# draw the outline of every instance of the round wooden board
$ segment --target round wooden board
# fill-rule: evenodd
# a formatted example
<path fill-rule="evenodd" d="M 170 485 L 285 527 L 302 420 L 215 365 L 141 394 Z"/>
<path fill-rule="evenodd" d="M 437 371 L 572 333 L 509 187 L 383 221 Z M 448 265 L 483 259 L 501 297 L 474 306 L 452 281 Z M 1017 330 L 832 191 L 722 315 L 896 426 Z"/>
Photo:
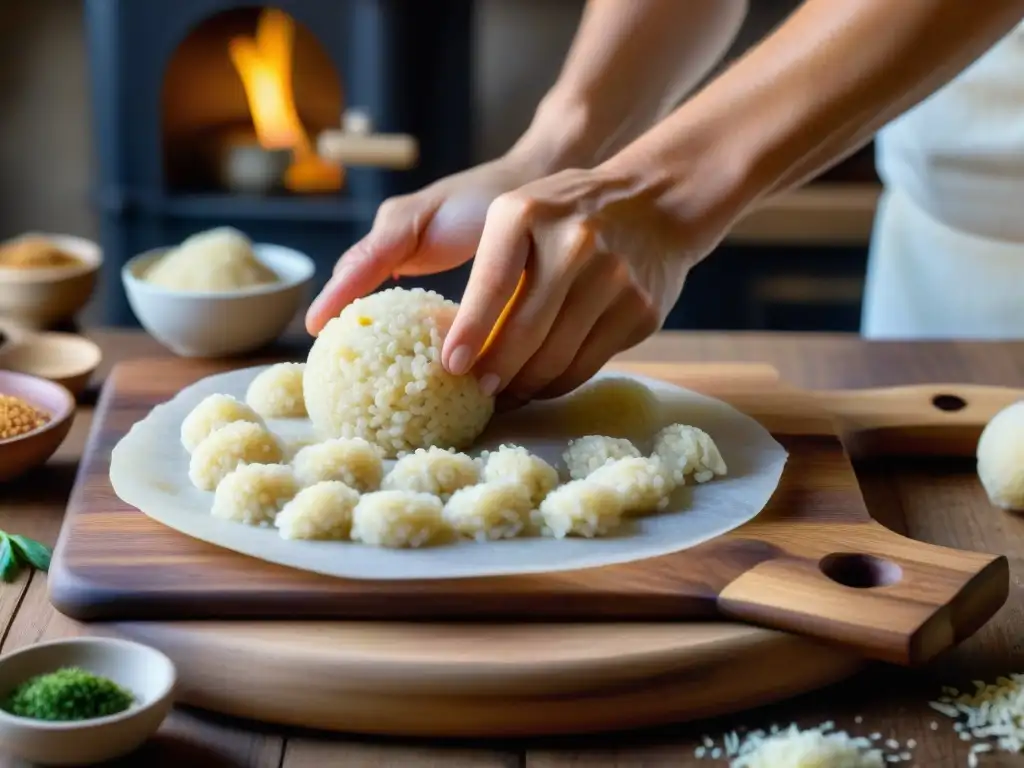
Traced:
<path fill-rule="evenodd" d="M 178 702 L 225 714 L 276 724 L 376 735 L 451 737 L 515 737 L 596 732 L 643 727 L 716 716 L 780 700 L 845 679 L 864 665 L 854 656 L 797 636 L 733 624 L 711 623 L 668 624 L 479 625 L 348 622 L 183 622 L 92 625 L 89 630 L 117 634 L 160 648 L 176 662 L 179 674 Z"/>

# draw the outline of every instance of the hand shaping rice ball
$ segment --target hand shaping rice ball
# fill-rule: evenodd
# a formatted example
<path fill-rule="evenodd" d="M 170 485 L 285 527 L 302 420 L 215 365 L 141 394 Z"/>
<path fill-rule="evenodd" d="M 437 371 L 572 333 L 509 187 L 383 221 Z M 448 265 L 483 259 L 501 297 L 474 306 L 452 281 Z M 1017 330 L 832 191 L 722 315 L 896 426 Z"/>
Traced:
<path fill-rule="evenodd" d="M 977 471 L 981 482 L 992 504 L 1005 510 L 1024 511 L 1024 400 L 1004 408 L 991 419 L 981 434 L 977 447 Z"/>
<path fill-rule="evenodd" d="M 292 465 L 302 485 L 311 485 L 324 481 L 337 480 L 362 493 L 379 490 L 384 469 L 380 450 L 365 440 L 358 438 L 339 438 L 313 444 L 299 450 L 292 461 Z"/>
<path fill-rule="evenodd" d="M 251 408 L 230 395 L 220 394 L 213 394 L 202 400 L 183 420 L 181 430 L 181 443 L 190 454 L 210 434 L 217 429 L 233 422 L 243 421 L 263 425 L 263 419 Z"/>
<path fill-rule="evenodd" d="M 557 470 L 541 458 L 531 454 L 523 447 L 512 445 L 501 445 L 497 451 L 487 452 L 480 457 L 485 461 L 481 479 L 488 484 L 504 481 L 512 481 L 524 487 L 529 491 L 531 503 L 534 508 L 538 507 L 548 493 L 558 485 L 559 479 Z"/>
<path fill-rule="evenodd" d="M 188 477 L 197 488 L 207 491 L 214 491 L 223 478 L 242 464 L 276 464 L 282 460 L 282 450 L 275 437 L 261 425 L 250 422 L 241 421 L 228 424 L 214 431 L 197 446 L 191 457 Z"/>
<path fill-rule="evenodd" d="M 256 412 L 265 418 L 300 418 L 306 416 L 302 382 L 305 363 L 281 363 L 269 367 L 256 376 L 250 384 L 246 393 L 246 402 Z"/>
<path fill-rule="evenodd" d="M 360 541 L 367 545 L 392 548 L 415 548 L 428 544 L 448 530 L 443 517 L 443 505 L 439 498 L 430 494 L 406 491 L 379 491 L 361 496 L 353 512 L 351 536 L 354 541 Z"/>
<path fill-rule="evenodd" d="M 678 485 L 685 483 L 685 476 L 692 473 L 697 483 L 704 483 L 716 476 L 723 476 L 727 474 L 726 465 L 715 443 L 707 433 L 695 427 L 681 424 L 674 424 L 663 429 L 656 435 L 654 443 L 654 455 L 661 459 L 672 480 Z"/>
<path fill-rule="evenodd" d="M 481 541 L 515 538 L 528 524 L 533 507 L 528 489 L 512 481 L 502 481 L 465 487 L 455 492 L 444 507 L 444 518 L 456 533 Z"/>
<path fill-rule="evenodd" d="M 562 456 L 570 476 L 574 480 L 582 479 L 609 462 L 624 458 L 640 457 L 641 453 L 628 439 L 591 435 L 570 441 Z"/>
<path fill-rule="evenodd" d="M 172 290 L 199 292 L 235 291 L 252 286 L 278 282 L 278 275 L 257 259 L 249 239 L 242 233 L 230 227 L 221 227 L 193 235 L 176 248 L 169 251 L 147 270 L 143 277 L 146 282 Z"/>
<path fill-rule="evenodd" d="M 629 457 L 610 462 L 596 470 L 587 477 L 588 481 L 609 487 L 617 493 L 626 515 L 645 514 L 663 510 L 667 507 L 670 496 L 675 487 L 669 473 L 665 472 L 660 458 Z"/>
<path fill-rule="evenodd" d="M 560 539 L 570 535 L 592 538 L 608 534 L 620 525 L 623 512 L 623 506 L 616 491 L 609 487 L 586 480 L 573 481 L 559 487 L 550 493 L 541 504 L 538 513 L 542 534 Z"/>
<path fill-rule="evenodd" d="M 452 376 L 441 366 L 442 340 L 458 306 L 432 291 L 391 288 L 354 301 L 322 329 L 309 354 L 304 377 L 304 392 L 307 410 L 315 428 L 324 437 L 361 437 L 383 449 L 387 458 L 394 458 L 419 448 L 437 447 L 461 450 L 469 446 L 482 432 L 493 414 L 494 399 L 484 395 L 474 375 Z"/>
<path fill-rule="evenodd" d="M 438 448 L 421 448 L 397 461 L 394 467 L 385 477 L 381 486 L 382 490 L 401 490 L 430 493 L 446 501 L 459 489 L 476 484 L 479 480 L 480 469 L 479 463 L 468 455 Z"/>
<path fill-rule="evenodd" d="M 287 465 L 251 463 L 241 466 L 227 474 L 217 486 L 211 511 L 214 517 L 255 526 L 260 526 L 273 523 L 280 510 L 299 490 L 298 482 Z"/>
<path fill-rule="evenodd" d="M 312 485 L 301 490 L 288 502 L 277 516 L 274 522 L 282 538 L 306 540 L 341 540 L 349 537 L 352 523 L 352 513 L 360 497 L 358 492 L 339 481 L 326 481 Z"/>

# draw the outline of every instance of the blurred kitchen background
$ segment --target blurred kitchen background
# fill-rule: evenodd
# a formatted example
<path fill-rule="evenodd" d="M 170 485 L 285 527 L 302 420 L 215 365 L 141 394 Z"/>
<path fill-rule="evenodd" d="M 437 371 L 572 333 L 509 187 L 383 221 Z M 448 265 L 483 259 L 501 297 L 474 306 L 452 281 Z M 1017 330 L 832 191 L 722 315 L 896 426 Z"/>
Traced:
<path fill-rule="evenodd" d="M 346 166 L 340 176 L 315 166 L 302 182 L 268 195 L 234 189 L 223 177 L 225 146 L 244 149 L 254 133 L 248 93 L 228 44 L 236 35 L 254 35 L 260 8 L 229 0 L 6 0 L 0 23 L 0 239 L 29 230 L 74 234 L 100 240 L 107 258 L 100 291 L 83 319 L 87 322 L 134 325 L 120 290 L 119 264 L 141 250 L 174 243 L 197 231 L 224 224 L 236 225 L 255 239 L 300 247 L 318 260 L 321 283 L 340 251 L 368 229 L 377 204 L 384 196 L 415 187 L 435 177 L 504 151 L 527 125 L 537 101 L 554 80 L 575 29 L 584 2 L 576 0 L 279 0 L 275 5 L 296 20 L 294 95 L 302 122 L 314 141 L 320 128 L 339 129 L 349 109 L 349 131 L 394 134 L 401 155 L 401 137 L 413 137 L 419 158 L 411 171 Z M 857 331 L 866 249 L 878 187 L 870 148 L 804 188 L 770 203 L 744 221 L 718 253 L 695 270 L 669 322 L 670 328 Z M 797 5 L 793 0 L 757 1 L 730 58 L 764 35 Z M 430 283 L 455 299 L 461 291 L 464 271 Z"/>

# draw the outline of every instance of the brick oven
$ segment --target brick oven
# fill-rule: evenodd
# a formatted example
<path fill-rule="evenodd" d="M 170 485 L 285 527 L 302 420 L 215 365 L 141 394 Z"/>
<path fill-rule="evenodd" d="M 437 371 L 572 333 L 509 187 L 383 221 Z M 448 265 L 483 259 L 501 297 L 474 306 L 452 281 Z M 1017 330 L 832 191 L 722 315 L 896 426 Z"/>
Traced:
<path fill-rule="evenodd" d="M 95 197 L 105 258 L 105 323 L 135 325 L 120 283 L 120 267 L 134 255 L 148 249 L 176 243 L 196 232 L 222 225 L 235 226 L 257 241 L 278 243 L 305 251 L 318 262 L 317 288 L 341 252 L 369 229 L 380 201 L 470 165 L 472 157 L 471 66 L 472 0 L 275 0 L 272 8 L 233 0 L 86 0 L 92 107 L 96 145 Z M 296 118 L 310 142 L 324 129 L 338 129 L 346 112 L 369 118 L 375 132 L 412 135 L 419 146 L 416 166 L 398 171 L 369 166 L 324 168 L 311 163 L 284 177 L 291 180 L 272 189 L 242 190 L 225 178 L 226 158 L 237 149 L 260 145 L 270 130 L 252 100 L 281 101 L 282 93 L 267 97 L 264 92 L 275 76 L 263 66 L 272 61 L 291 69 L 284 95 L 292 104 L 277 107 Z M 465 269 L 417 281 L 458 299 L 465 282 Z"/>

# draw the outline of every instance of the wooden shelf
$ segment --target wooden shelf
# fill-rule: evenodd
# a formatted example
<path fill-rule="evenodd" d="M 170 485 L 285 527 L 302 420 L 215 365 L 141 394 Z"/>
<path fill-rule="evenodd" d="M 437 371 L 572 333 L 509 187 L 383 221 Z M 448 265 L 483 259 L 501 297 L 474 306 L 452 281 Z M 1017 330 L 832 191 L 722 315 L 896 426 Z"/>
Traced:
<path fill-rule="evenodd" d="M 882 188 L 879 184 L 815 183 L 768 200 L 740 221 L 726 240 L 727 243 L 753 245 L 784 245 L 855 246 L 868 244 L 874 220 L 876 206 Z"/>

